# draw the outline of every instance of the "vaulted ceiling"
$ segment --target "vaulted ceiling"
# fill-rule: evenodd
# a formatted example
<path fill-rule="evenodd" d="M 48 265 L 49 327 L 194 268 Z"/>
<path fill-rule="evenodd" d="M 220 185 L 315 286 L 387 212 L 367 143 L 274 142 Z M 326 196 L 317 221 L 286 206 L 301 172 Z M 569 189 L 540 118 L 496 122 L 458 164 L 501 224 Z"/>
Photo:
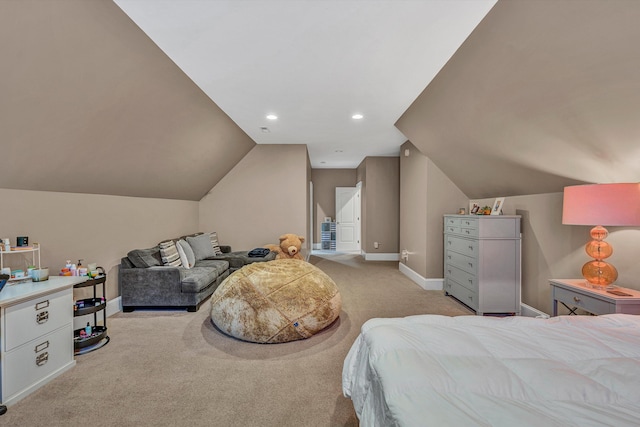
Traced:
<path fill-rule="evenodd" d="M 0 54 L 3 58 L 0 79 L 0 188 L 5 188 L 199 200 L 258 142 L 270 143 L 320 141 L 327 150 L 326 167 L 339 166 L 343 158 L 336 151 L 360 150 L 360 155 L 389 155 L 407 138 L 434 161 L 470 198 L 562 191 L 564 185 L 583 182 L 640 181 L 640 123 L 635 116 L 640 109 L 640 57 L 634 50 L 640 38 L 640 2 L 625 0 L 498 1 L 473 31 L 473 18 L 454 39 L 407 40 L 403 60 L 388 64 L 376 54 L 389 48 L 381 38 L 379 52 L 374 42 L 342 52 L 337 29 L 328 24 L 331 14 L 319 13 L 317 25 L 328 32 L 334 61 L 357 54 L 364 64 L 357 72 L 384 73 L 400 81 L 411 78 L 415 95 L 404 93 L 400 83 L 380 87 L 356 81 L 361 106 L 388 100 L 394 107 L 372 117 L 387 129 L 367 134 L 334 132 L 342 126 L 353 126 L 350 121 L 334 127 L 336 116 L 327 113 L 291 128 L 301 136 L 294 141 L 277 139 L 277 124 L 265 138 L 232 117 L 243 105 L 221 108 L 212 93 L 197 84 L 114 3 L 108 1 L 58 0 L 0 1 Z M 315 102 L 313 96 L 295 84 L 296 76 L 308 76 L 306 66 L 289 63 L 300 74 L 290 73 L 277 84 L 291 82 L 291 101 L 300 103 L 300 110 Z M 339 93 L 351 82 L 329 74 L 319 87 Z M 385 3 L 452 5 L 461 8 L 478 2 L 425 0 L 413 2 L 372 2 Z M 331 98 L 337 111 L 352 113 L 353 98 Z M 290 8 L 303 15 L 306 9 L 298 5 L 343 4 L 339 2 L 307 1 Z M 225 65 L 230 86 L 241 95 L 243 85 L 233 85 L 233 66 Z M 360 14 L 349 13 L 339 19 L 373 18 L 368 8 Z M 242 2 L 252 23 L 261 23 L 250 11 L 251 0 Z M 259 32 L 241 37 L 264 42 L 267 34 Z M 476 10 L 475 21 L 479 21 L 493 1 Z M 336 140 L 346 135 L 340 146 L 331 144 L 325 137 Z M 426 63 L 439 65 L 428 72 L 420 71 Z M 368 3 L 354 0 L 351 11 Z M 307 13 L 305 25 L 313 25 L 312 13 Z M 388 146 L 374 138 L 384 133 Z M 428 55 L 437 56 L 435 63 L 423 60 Z M 258 75 L 254 80 L 274 82 Z M 394 116 L 399 133 L 389 119 Z M 402 102 L 397 102 L 396 93 L 402 93 Z M 341 167 L 352 167 L 353 158 Z M 323 155 L 310 149 L 311 157 Z M 282 6 L 294 2 L 272 2 Z M 426 19 L 435 26 L 439 20 Z"/>
<path fill-rule="evenodd" d="M 563 186 L 583 183 L 640 182 L 640 74 L 640 56 L 636 48 L 640 40 L 640 2 L 623 0 L 543 1 L 525 0 L 521 1 L 499 1 L 451 59 L 397 122 L 397 127 L 471 198 L 532 194 L 562 191 Z"/>

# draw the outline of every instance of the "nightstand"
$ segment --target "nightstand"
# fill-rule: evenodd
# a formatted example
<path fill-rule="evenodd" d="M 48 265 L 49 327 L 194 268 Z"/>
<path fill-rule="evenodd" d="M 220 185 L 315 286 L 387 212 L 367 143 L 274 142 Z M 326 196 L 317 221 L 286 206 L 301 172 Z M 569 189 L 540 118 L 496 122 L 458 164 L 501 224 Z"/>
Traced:
<path fill-rule="evenodd" d="M 618 296 L 610 293 L 605 289 L 593 288 L 585 279 L 551 279 L 549 282 L 552 288 L 551 296 L 552 300 L 552 316 L 557 316 L 558 301 L 570 310 L 570 314 L 576 314 L 574 310 L 581 309 L 593 314 L 598 315 L 618 313 L 640 315 L 640 291 L 615 286 L 612 290 L 621 291 L 631 296 Z"/>

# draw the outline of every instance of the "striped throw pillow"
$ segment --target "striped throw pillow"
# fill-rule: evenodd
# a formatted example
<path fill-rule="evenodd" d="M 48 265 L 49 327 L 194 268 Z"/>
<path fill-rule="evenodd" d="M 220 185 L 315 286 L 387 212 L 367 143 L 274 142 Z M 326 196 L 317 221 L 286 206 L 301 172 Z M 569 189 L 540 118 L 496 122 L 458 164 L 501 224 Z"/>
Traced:
<path fill-rule="evenodd" d="M 216 255 L 221 255 L 223 254 L 220 248 L 220 246 L 218 241 L 217 232 L 211 232 L 209 233 L 212 245 L 212 246 Z"/>
<path fill-rule="evenodd" d="M 174 241 L 169 240 L 169 241 L 160 242 L 159 244 L 160 252 L 163 264 L 166 266 L 181 267 L 182 263 L 177 249 Z"/>

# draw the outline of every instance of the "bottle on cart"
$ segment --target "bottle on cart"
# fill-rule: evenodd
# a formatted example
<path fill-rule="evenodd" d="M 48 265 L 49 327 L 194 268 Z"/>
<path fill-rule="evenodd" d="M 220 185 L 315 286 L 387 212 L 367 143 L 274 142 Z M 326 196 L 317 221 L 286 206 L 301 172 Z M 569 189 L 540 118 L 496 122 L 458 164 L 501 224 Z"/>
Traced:
<path fill-rule="evenodd" d="M 92 331 L 92 326 L 91 328 L 90 322 L 87 322 L 87 324 L 85 328 L 85 333 L 86 331 L 87 336 L 91 335 Z"/>

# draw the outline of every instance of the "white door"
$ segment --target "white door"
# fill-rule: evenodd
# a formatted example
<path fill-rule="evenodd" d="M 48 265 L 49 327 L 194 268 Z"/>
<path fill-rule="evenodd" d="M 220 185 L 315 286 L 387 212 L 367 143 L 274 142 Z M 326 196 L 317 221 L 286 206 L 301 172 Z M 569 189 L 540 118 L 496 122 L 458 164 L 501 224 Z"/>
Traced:
<path fill-rule="evenodd" d="M 336 251 L 360 251 L 360 190 L 356 187 L 336 187 Z"/>

